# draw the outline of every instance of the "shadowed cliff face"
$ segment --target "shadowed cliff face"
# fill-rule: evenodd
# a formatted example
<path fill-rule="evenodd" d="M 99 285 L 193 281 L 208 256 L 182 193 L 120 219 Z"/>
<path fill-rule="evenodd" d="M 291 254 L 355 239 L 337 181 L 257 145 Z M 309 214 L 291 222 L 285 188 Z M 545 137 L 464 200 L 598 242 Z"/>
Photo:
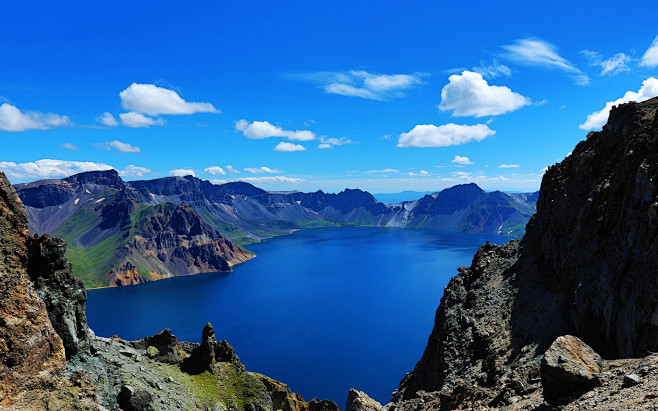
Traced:
<path fill-rule="evenodd" d="M 578 144 L 572 155 L 549 170 L 544 177 L 539 199 L 537 216 L 529 223 L 527 237 L 536 253 L 538 263 L 547 269 L 560 285 L 558 291 L 563 293 L 572 309 L 570 317 L 579 336 L 605 357 L 640 356 L 658 348 L 658 200 L 656 186 L 658 182 L 658 100 L 654 99 L 643 103 L 629 103 L 612 110 L 608 123 L 601 132 L 591 133 L 586 140 Z"/>
<path fill-rule="evenodd" d="M 418 390 L 437 391 L 464 383 L 487 388 L 506 386 L 526 386 L 537 379 L 540 357 L 556 337 L 566 334 L 575 334 L 606 358 L 641 356 L 658 349 L 658 198 L 655 184 L 658 179 L 658 98 L 641 103 L 628 103 L 612 110 L 608 124 L 600 132 L 590 133 L 565 160 L 549 169 L 543 178 L 536 215 L 529 221 L 524 239 L 499 246 L 483 245 L 474 258 L 471 267 L 462 267 L 446 288 L 436 315 L 435 324 L 424 354 L 413 371 L 405 377 L 393 397 L 394 401 L 416 398 Z"/>

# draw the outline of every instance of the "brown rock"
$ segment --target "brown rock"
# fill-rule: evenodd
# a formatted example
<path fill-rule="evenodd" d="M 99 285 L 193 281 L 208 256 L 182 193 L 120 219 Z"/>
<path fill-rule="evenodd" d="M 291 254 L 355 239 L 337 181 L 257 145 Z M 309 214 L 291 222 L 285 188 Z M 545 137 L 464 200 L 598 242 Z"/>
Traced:
<path fill-rule="evenodd" d="M 366 393 L 354 389 L 350 389 L 347 400 L 346 411 L 379 411 L 382 409 L 382 405 L 378 402 L 369 397 Z"/>
<path fill-rule="evenodd" d="M 546 352 L 541 363 L 541 379 L 544 397 L 548 403 L 555 403 L 560 397 L 569 396 L 579 391 L 591 388 L 599 384 L 598 376 L 601 371 L 601 357 L 590 347 L 576 337 L 567 335 L 558 337 Z"/>

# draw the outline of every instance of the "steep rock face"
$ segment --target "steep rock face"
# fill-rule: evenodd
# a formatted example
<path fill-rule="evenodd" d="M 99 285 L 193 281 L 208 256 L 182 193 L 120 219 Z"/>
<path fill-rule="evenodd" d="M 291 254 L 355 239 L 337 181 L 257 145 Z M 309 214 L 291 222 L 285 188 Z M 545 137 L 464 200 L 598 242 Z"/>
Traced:
<path fill-rule="evenodd" d="M 543 180 L 536 217 L 528 226 L 528 238 L 532 243 L 539 263 L 551 272 L 572 309 L 571 317 L 579 337 L 605 357 L 637 356 L 658 348 L 658 200 L 656 186 L 658 179 L 658 98 L 644 102 L 624 104 L 612 110 L 608 123 L 601 132 L 590 133 L 587 139 L 577 145 L 571 156 L 548 170 Z"/>
<path fill-rule="evenodd" d="M 425 352 L 413 371 L 404 378 L 392 399 L 398 401 L 416 398 L 419 390 L 430 391 L 451 390 L 464 382 L 489 389 L 505 388 L 520 393 L 531 385 L 538 386 L 540 357 L 558 336 L 568 334 L 576 336 L 607 358 L 643 355 L 658 348 L 658 249 L 657 222 L 658 199 L 655 187 L 658 175 L 658 98 L 641 103 L 629 103 L 613 109 L 608 123 L 601 132 L 590 133 L 585 141 L 579 143 L 570 156 L 547 171 L 542 182 L 536 216 L 529 221 L 524 239 L 497 246 L 485 245 L 476 253 L 471 267 L 465 268 L 446 287 Z"/>
<path fill-rule="evenodd" d="M 16 193 L 7 180 L 4 173 L 0 173 L 0 406 L 11 405 L 16 394 L 24 389 L 44 384 L 49 380 L 55 380 L 63 373 L 65 362 L 64 347 L 49 319 L 45 304 L 41 300 L 34 289 L 27 273 L 27 252 L 26 239 L 28 235 L 27 216 Z"/>
<path fill-rule="evenodd" d="M 33 236 L 27 238 L 28 254 L 28 260 L 27 271 L 40 298 L 45 302 L 51 323 L 63 341 L 68 359 L 90 343 L 91 333 L 87 325 L 85 304 L 87 297 L 83 282 L 73 275 L 70 263 L 65 259 L 66 244 L 63 240 L 46 236 Z"/>

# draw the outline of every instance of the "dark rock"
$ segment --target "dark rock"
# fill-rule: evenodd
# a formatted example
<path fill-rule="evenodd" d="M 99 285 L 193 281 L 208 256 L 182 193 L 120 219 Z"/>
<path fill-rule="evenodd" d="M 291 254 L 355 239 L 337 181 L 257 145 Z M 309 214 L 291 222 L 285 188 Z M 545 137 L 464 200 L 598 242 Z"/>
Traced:
<path fill-rule="evenodd" d="M 327 400 L 319 400 L 314 398 L 310 401 L 309 401 L 307 406 L 308 411 L 339 411 L 338 406 L 334 402 Z"/>
<path fill-rule="evenodd" d="M 152 411 L 156 409 L 154 405 L 152 396 L 148 391 L 140 389 L 134 389 L 130 386 L 123 384 L 117 397 L 117 404 L 125 411 Z"/>
<path fill-rule="evenodd" d="M 182 369 L 191 374 L 198 374 L 205 371 L 216 372 L 216 368 L 218 364 L 223 362 L 230 363 L 240 371 L 244 371 L 244 368 L 235 352 L 228 342 L 224 340 L 217 342 L 212 324 L 207 323 L 202 332 L 202 343 L 192 350 L 191 355 L 185 359 L 182 365 Z"/>
<path fill-rule="evenodd" d="M 599 376 L 601 369 L 601 357 L 588 346 L 576 337 L 567 335 L 557 338 L 546 352 L 541 363 L 541 379 L 544 397 L 548 403 L 556 403 L 559 398 L 592 388 L 600 383 Z"/>
<path fill-rule="evenodd" d="M 178 346 L 179 342 L 176 336 L 175 337 L 167 327 L 166 329 L 157 334 L 131 343 L 135 349 L 146 350 L 146 352 L 149 357 L 161 362 L 172 364 L 181 364 L 189 355 Z"/>
<path fill-rule="evenodd" d="M 636 374 L 628 374 L 624 376 L 623 381 L 623 386 L 625 387 L 629 387 L 637 385 L 641 382 L 641 378 Z"/>
<path fill-rule="evenodd" d="M 46 235 L 40 236 L 35 235 L 27 238 L 27 270 L 37 292 L 46 305 L 51 322 L 64 343 L 67 358 L 73 357 L 80 349 L 89 345 L 92 334 L 87 325 L 85 304 L 87 296 L 83 281 L 73 275 L 71 265 L 65 258 L 66 241 Z"/>
<path fill-rule="evenodd" d="M 368 395 L 363 392 L 354 389 L 350 389 L 347 400 L 346 407 L 346 411 L 379 411 L 382 409 L 382 405 L 378 402 L 369 397 Z"/>

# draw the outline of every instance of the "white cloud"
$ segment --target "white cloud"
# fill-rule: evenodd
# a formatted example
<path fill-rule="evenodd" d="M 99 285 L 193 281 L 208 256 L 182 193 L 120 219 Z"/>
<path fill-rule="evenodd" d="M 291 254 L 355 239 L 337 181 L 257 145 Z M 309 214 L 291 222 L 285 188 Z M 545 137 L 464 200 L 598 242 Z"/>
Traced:
<path fill-rule="evenodd" d="M 210 103 L 198 102 L 188 102 L 179 96 L 175 91 L 157 86 L 153 84 L 144 84 L 132 83 L 129 87 L 119 93 L 121 100 L 122 107 L 128 110 L 146 114 L 152 116 L 156 116 L 164 114 L 170 114 L 174 115 L 199 113 L 200 112 L 217 113 L 221 112 Z"/>
<path fill-rule="evenodd" d="M 643 81 L 641 88 L 637 92 L 631 91 L 627 91 L 624 96 L 614 101 L 606 102 L 605 106 L 602 110 L 594 112 L 588 115 L 586 120 L 583 124 L 579 124 L 579 128 L 585 130 L 589 130 L 602 127 L 607 122 L 610 110 L 613 106 L 632 101 L 640 102 L 658 96 L 658 79 L 651 77 Z"/>
<path fill-rule="evenodd" d="M 109 165 L 102 163 L 86 162 L 48 159 L 36 160 L 38 161 L 24 163 L 0 162 L 0 170 L 4 171 L 10 178 L 24 179 L 31 178 L 38 179 L 59 177 L 63 177 L 87 171 L 106 170 L 113 169 Z"/>
<path fill-rule="evenodd" d="M 281 142 L 275 147 L 274 151 L 284 152 L 288 152 L 305 151 L 306 149 L 304 146 L 297 144 L 285 142 Z"/>
<path fill-rule="evenodd" d="M 143 177 L 143 176 L 151 173 L 150 169 L 133 165 L 127 165 L 123 170 L 119 171 L 120 176 L 125 178 L 138 177 Z"/>
<path fill-rule="evenodd" d="M 41 129 L 43 130 L 55 127 L 67 126 L 72 124 L 69 117 L 50 113 L 43 113 L 30 111 L 24 112 L 12 105 L 4 102 L 0 107 L 0 130 L 14 132 L 18 132 L 33 129 Z"/>
<path fill-rule="evenodd" d="M 352 140 L 345 137 L 337 138 L 328 138 L 322 135 L 320 138 L 321 143 L 318 146 L 319 149 L 329 149 L 335 146 L 339 146 L 343 145 L 352 144 Z"/>
<path fill-rule="evenodd" d="M 487 137 L 495 134 L 495 131 L 490 129 L 487 125 L 482 124 L 474 125 L 459 125 L 453 123 L 437 126 L 431 124 L 423 125 L 416 125 L 411 131 L 400 134 L 397 147 L 444 147 L 463 144 L 473 141 L 481 141 Z"/>
<path fill-rule="evenodd" d="M 462 156 L 456 155 L 452 161 L 451 159 L 451 163 L 456 164 L 463 165 L 467 165 L 474 164 L 468 157 L 464 157 Z"/>
<path fill-rule="evenodd" d="M 481 74 L 464 70 L 460 75 L 450 75 L 448 84 L 443 87 L 441 94 L 441 102 L 438 107 L 442 111 L 453 110 L 452 116 L 473 116 L 478 117 L 498 115 L 513 111 L 531 103 L 530 99 L 523 96 L 504 86 L 490 86 Z"/>
<path fill-rule="evenodd" d="M 169 174 L 175 176 L 182 177 L 190 175 L 192 176 L 196 176 L 194 170 L 192 169 L 174 169 L 169 171 Z"/>
<path fill-rule="evenodd" d="M 149 127 L 152 125 L 164 125 L 164 119 L 154 119 L 137 112 L 132 111 L 128 112 L 119 114 L 119 116 L 123 125 L 132 128 Z"/>
<path fill-rule="evenodd" d="M 559 55 L 556 47 L 552 44 L 537 38 L 518 39 L 515 44 L 502 46 L 507 52 L 503 56 L 520 64 L 532 66 L 540 66 L 548 68 L 557 69 L 567 72 L 574 78 L 577 85 L 585 85 L 589 84 L 589 77 L 569 61 Z"/>
<path fill-rule="evenodd" d="M 229 181 L 221 179 L 210 179 L 209 182 L 216 185 L 220 185 L 228 183 Z"/>
<path fill-rule="evenodd" d="M 136 153 L 142 151 L 139 147 L 131 145 L 131 144 L 123 142 L 116 140 L 114 140 L 109 142 L 99 143 L 94 144 L 94 146 L 100 149 L 107 150 L 109 151 L 114 149 L 120 152 L 127 153 Z"/>
<path fill-rule="evenodd" d="M 650 46 L 646 51 L 640 61 L 640 65 L 646 67 L 654 67 L 658 66 L 658 35 L 653 41 Z"/>
<path fill-rule="evenodd" d="M 96 121 L 101 123 L 109 127 L 114 127 L 118 126 L 118 122 L 112 114 L 108 112 L 104 112 L 102 115 L 96 118 Z"/>
<path fill-rule="evenodd" d="M 297 183 L 306 180 L 299 178 L 294 178 L 283 176 L 267 176 L 265 177 L 246 177 L 237 179 L 240 181 L 244 181 L 252 183 Z"/>
<path fill-rule="evenodd" d="M 69 142 L 65 142 L 65 143 L 60 145 L 60 147 L 70 150 L 75 151 L 77 151 L 81 149 L 77 146 Z"/>
<path fill-rule="evenodd" d="M 280 173 L 283 171 L 276 169 L 272 169 L 268 167 L 262 166 L 263 167 L 253 168 L 244 168 L 244 171 L 247 171 L 254 174 L 261 173 L 270 173 L 277 174 L 275 173 Z"/>
<path fill-rule="evenodd" d="M 225 166 L 226 171 L 230 173 L 240 173 L 240 171 L 236 169 L 232 166 L 230 165 L 226 165 L 228 166 Z"/>
<path fill-rule="evenodd" d="M 441 181 L 454 183 L 457 182 L 478 182 L 476 183 L 501 182 L 508 181 L 509 179 L 505 177 L 501 176 L 495 177 L 490 177 L 483 175 L 472 176 L 472 173 L 464 172 L 452 172 L 452 177 L 446 177 L 441 179 Z"/>
<path fill-rule="evenodd" d="M 492 63 L 488 64 L 483 61 L 480 62 L 480 66 L 472 68 L 472 71 L 480 74 L 484 77 L 493 78 L 500 77 L 498 76 L 510 77 L 512 73 L 511 69 L 503 64 L 499 63 L 495 58 Z M 462 71 L 461 69 L 457 71 Z"/>
<path fill-rule="evenodd" d="M 502 164 L 497 167 L 502 168 L 519 168 L 520 166 L 521 165 L 511 164 Z"/>
<path fill-rule="evenodd" d="M 291 131 L 285 130 L 266 121 L 254 121 L 250 124 L 248 120 L 243 119 L 236 122 L 235 125 L 236 130 L 242 132 L 245 137 L 252 139 L 262 139 L 272 137 L 283 137 L 295 141 L 310 141 L 315 139 L 316 135 L 312 131 L 306 130 Z"/>
<path fill-rule="evenodd" d="M 423 84 L 422 78 L 427 75 L 423 73 L 399 74 L 387 74 L 371 73 L 360 70 L 353 70 L 342 72 L 322 72 L 290 75 L 290 77 L 307 81 L 314 83 L 323 89 L 326 93 L 375 100 L 387 100 L 394 98 L 403 97 L 408 90 Z"/>
<path fill-rule="evenodd" d="M 399 170 L 390 168 L 385 168 L 387 169 L 371 170 L 365 171 L 365 173 L 370 173 L 368 174 L 375 173 L 395 173 L 399 172 Z"/>
<path fill-rule="evenodd" d="M 598 66 L 602 68 L 600 75 L 603 76 L 607 75 L 612 76 L 627 71 L 631 71 L 627 64 L 631 61 L 631 57 L 623 53 L 618 53 L 607 59 L 603 59 L 599 53 L 589 50 L 582 50 L 581 54 L 585 56 L 589 61 L 590 66 Z"/>
<path fill-rule="evenodd" d="M 418 173 L 412 172 L 407 172 L 402 174 L 404 174 L 413 177 L 428 177 L 432 175 L 428 172 L 424 170 L 420 170 Z"/>
<path fill-rule="evenodd" d="M 212 175 L 225 175 L 226 173 L 221 167 L 217 166 L 211 166 L 204 169 L 205 172 Z"/>

